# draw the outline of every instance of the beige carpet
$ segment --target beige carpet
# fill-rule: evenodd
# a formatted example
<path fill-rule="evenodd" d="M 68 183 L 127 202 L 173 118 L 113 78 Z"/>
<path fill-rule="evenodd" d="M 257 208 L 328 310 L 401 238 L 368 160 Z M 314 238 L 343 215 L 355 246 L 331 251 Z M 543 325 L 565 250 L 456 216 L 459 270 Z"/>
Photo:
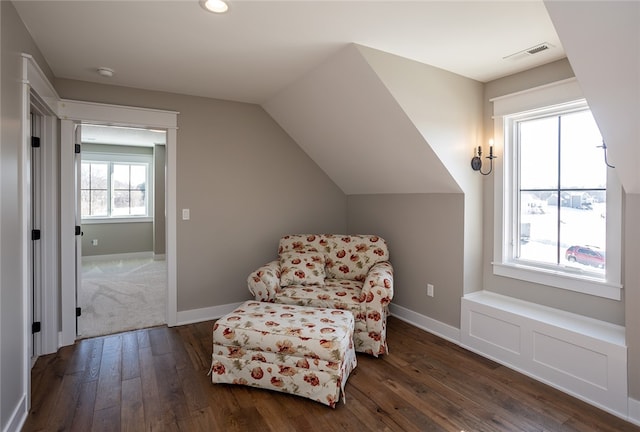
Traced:
<path fill-rule="evenodd" d="M 82 314 L 78 319 L 78 338 L 84 338 L 105 335 L 123 331 L 165 324 L 166 280 L 166 261 L 155 261 L 151 258 L 111 259 L 97 261 L 93 260 L 83 262 L 81 287 L 78 291 L 78 306 L 82 308 Z"/>

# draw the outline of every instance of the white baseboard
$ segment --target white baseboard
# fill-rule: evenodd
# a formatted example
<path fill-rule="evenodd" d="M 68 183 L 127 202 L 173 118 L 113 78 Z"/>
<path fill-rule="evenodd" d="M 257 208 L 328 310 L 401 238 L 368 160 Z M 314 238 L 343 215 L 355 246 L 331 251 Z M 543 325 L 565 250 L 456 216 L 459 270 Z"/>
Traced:
<path fill-rule="evenodd" d="M 166 254 L 154 254 L 153 259 L 157 261 L 162 261 L 166 260 Z"/>
<path fill-rule="evenodd" d="M 87 262 L 104 261 L 124 259 L 132 259 L 153 258 L 154 256 L 153 251 L 145 251 L 141 252 L 137 252 L 116 254 L 98 255 L 82 256 L 82 262 Z"/>
<path fill-rule="evenodd" d="M 182 311 L 177 311 L 177 319 L 176 325 L 182 325 L 217 319 L 231 312 L 244 302 L 214 306 L 205 308 Z"/>
<path fill-rule="evenodd" d="M 418 313 L 406 308 L 392 303 L 389 306 L 389 310 L 392 315 L 414 326 L 447 340 L 456 344 L 460 344 L 460 330 L 454 327 Z"/>
<path fill-rule="evenodd" d="M 26 420 L 28 412 L 27 411 L 27 396 L 23 395 L 20 401 L 16 406 L 6 426 L 3 430 L 3 432 L 20 432 Z"/>
<path fill-rule="evenodd" d="M 640 400 L 636 400 L 632 398 L 629 398 L 628 407 L 628 419 L 630 422 L 640 426 Z"/>

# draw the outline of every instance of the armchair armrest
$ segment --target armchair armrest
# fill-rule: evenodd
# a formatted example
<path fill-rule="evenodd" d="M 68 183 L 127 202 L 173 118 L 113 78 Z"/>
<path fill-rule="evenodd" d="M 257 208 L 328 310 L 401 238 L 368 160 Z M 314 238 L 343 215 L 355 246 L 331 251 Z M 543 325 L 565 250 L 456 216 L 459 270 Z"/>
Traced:
<path fill-rule="evenodd" d="M 366 323 L 369 339 L 372 343 L 372 350 L 371 354 L 375 356 L 388 352 L 386 341 L 386 326 L 388 306 L 393 297 L 393 268 L 389 261 L 385 261 L 374 265 L 370 270 L 364 282 L 361 296 L 365 299 L 362 304 L 362 310 L 366 315 Z"/>
<path fill-rule="evenodd" d="M 389 261 L 378 263 L 371 267 L 365 279 L 363 286 L 363 292 L 366 296 L 365 304 L 380 304 L 384 306 L 388 305 L 391 301 L 393 297 L 393 268 Z M 376 307 L 373 308 L 379 309 L 380 306 Z"/>
<path fill-rule="evenodd" d="M 262 266 L 248 276 L 247 282 L 249 290 L 257 301 L 264 301 L 273 302 L 275 298 L 276 293 L 280 292 L 280 265 L 277 259 Z"/>

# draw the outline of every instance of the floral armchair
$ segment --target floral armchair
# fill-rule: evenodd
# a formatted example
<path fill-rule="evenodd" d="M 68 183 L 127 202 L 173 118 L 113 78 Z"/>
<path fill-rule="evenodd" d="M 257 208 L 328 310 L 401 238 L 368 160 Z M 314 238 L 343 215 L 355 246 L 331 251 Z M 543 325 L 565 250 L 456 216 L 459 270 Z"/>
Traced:
<path fill-rule="evenodd" d="M 310 234 L 306 235 L 287 235 L 279 240 L 279 258 L 264 265 L 248 276 L 248 288 L 256 300 L 276 303 L 347 310 L 353 313 L 355 321 L 354 343 L 356 351 L 378 356 L 387 353 L 386 326 L 389 305 L 393 296 L 393 268 L 389 261 L 389 252 L 385 240 L 377 236 L 367 235 L 351 235 Z"/>

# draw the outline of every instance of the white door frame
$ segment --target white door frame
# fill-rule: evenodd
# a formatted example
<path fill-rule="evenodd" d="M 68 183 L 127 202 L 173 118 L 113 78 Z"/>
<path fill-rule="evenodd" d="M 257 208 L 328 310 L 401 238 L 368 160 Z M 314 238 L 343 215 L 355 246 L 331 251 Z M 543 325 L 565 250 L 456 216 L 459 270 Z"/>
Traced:
<path fill-rule="evenodd" d="M 166 238 L 167 284 L 166 319 L 168 326 L 177 325 L 177 269 L 176 246 L 176 174 L 177 112 L 70 100 L 59 100 L 57 113 L 61 119 L 61 219 L 60 223 L 61 235 L 62 322 L 61 346 L 73 344 L 76 338 L 76 319 L 75 315 L 76 299 L 75 273 L 76 269 L 75 244 L 75 209 L 74 142 L 73 135 L 75 123 L 86 123 L 167 129 L 166 154 Z"/>
<path fill-rule="evenodd" d="M 25 416 L 30 406 L 31 374 L 31 354 L 29 350 L 31 336 L 31 315 L 32 301 L 29 271 L 31 234 L 30 230 L 31 216 L 31 141 L 30 114 L 33 106 L 42 116 L 41 134 L 42 158 L 42 208 L 43 222 L 41 226 L 42 278 L 41 314 L 42 330 L 39 346 L 34 349 L 34 355 L 52 353 L 58 350 L 58 289 L 59 268 L 57 264 L 58 253 L 57 196 L 57 155 L 58 141 L 56 109 L 59 98 L 55 90 L 32 57 L 27 54 L 22 54 L 21 141 L 19 157 L 19 209 L 22 222 L 20 238 L 21 283 L 24 321 L 22 325 L 23 357 L 23 403 L 20 404 Z"/>

